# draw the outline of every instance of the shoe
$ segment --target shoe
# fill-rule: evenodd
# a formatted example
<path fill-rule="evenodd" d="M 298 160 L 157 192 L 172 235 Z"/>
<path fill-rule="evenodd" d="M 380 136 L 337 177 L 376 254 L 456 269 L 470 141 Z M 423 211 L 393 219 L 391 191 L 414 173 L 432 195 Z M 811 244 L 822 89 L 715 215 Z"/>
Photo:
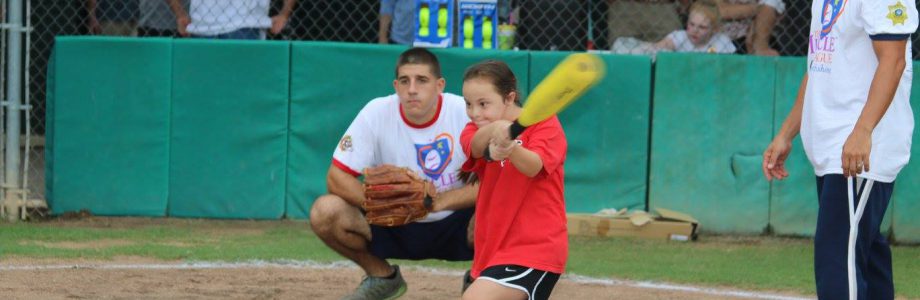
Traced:
<path fill-rule="evenodd" d="M 472 284 L 473 280 L 470 274 L 470 270 L 467 270 L 464 274 L 462 279 L 463 279 L 461 294 L 462 295 L 468 288 L 471 284 Z"/>
<path fill-rule="evenodd" d="M 361 283 L 352 294 L 342 298 L 342 300 L 389 300 L 396 299 L 403 295 L 407 289 L 407 285 L 402 276 L 398 265 L 394 265 L 395 278 L 390 279 L 370 276 L 365 276 Z"/>

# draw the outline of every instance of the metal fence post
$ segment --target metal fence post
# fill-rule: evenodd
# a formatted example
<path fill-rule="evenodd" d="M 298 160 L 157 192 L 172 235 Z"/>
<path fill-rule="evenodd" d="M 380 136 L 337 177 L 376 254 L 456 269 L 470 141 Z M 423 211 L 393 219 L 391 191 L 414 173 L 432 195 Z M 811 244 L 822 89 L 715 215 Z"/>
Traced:
<path fill-rule="evenodd" d="M 23 20 L 23 0 L 11 0 L 8 9 L 9 20 L 8 24 L 10 33 L 7 37 L 7 42 L 9 57 L 7 64 L 7 89 L 8 97 L 3 104 L 6 109 L 6 151 L 4 156 L 5 178 L 3 185 L 3 212 L 6 219 L 13 221 L 19 218 L 19 204 L 23 200 L 19 191 L 20 150 L 20 123 L 22 96 L 22 36 L 24 31 Z"/>

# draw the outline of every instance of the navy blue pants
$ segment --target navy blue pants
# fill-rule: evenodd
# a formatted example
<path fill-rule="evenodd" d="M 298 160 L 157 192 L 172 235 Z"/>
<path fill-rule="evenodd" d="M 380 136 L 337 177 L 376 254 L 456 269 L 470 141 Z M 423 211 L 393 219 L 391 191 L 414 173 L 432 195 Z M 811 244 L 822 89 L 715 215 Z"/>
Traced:
<path fill-rule="evenodd" d="M 830 174 L 817 178 L 817 185 L 819 201 L 819 209 L 814 244 L 814 262 L 816 286 L 819 299 L 849 299 L 848 258 L 850 227 L 847 188 L 847 178 L 840 174 Z M 855 248 L 855 280 L 858 299 L 894 299 L 894 290 L 892 272 L 891 252 L 885 236 L 880 233 L 880 225 L 887 209 L 893 188 L 893 183 L 873 182 L 870 190 L 862 191 L 866 184 L 866 180 L 862 180 L 862 184 L 853 183 L 854 213 L 856 209 L 856 202 L 862 198 L 862 193 L 869 192 L 864 211 L 858 224 Z"/>

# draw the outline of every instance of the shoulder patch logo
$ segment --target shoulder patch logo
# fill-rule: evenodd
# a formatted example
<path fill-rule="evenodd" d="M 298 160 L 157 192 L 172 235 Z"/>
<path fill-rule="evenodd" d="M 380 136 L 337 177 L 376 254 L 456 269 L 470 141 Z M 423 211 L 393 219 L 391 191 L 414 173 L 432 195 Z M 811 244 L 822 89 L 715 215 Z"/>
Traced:
<path fill-rule="evenodd" d="M 340 140 L 339 145 L 339 149 L 344 152 L 348 152 L 352 151 L 353 147 L 352 143 L 352 139 L 350 135 L 346 135 Z"/>
<path fill-rule="evenodd" d="M 900 0 L 894 5 L 888 5 L 889 12 L 886 18 L 890 19 L 893 25 L 904 25 L 908 17 L 906 13 L 906 7 L 902 4 Z"/>

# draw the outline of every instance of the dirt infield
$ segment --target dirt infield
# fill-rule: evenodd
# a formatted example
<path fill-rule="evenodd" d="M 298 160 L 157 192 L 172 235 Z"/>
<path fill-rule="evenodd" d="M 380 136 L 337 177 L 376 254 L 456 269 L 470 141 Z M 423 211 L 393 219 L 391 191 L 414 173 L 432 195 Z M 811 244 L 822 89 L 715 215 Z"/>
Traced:
<path fill-rule="evenodd" d="M 67 259 L 63 258 L 41 259 L 0 256 L 0 299 L 337 299 L 348 293 L 358 285 L 363 274 L 354 264 L 346 262 L 322 263 L 307 261 L 280 261 L 270 262 L 250 261 L 235 263 L 170 261 L 144 257 L 130 257 L 118 256 L 110 260 Z M 557 285 L 550 299 L 803 299 L 793 294 L 737 291 L 730 288 L 720 289 L 642 282 L 618 281 L 614 279 L 590 278 L 566 274 Z M 305 224 L 294 222 L 231 221 L 155 218 L 112 218 L 83 215 L 66 215 L 33 226 L 130 229 L 152 226 L 166 226 L 170 228 L 193 229 L 210 237 L 257 235 L 276 228 L 302 228 Z M 460 294 L 461 272 L 454 269 L 435 269 L 406 265 L 402 269 L 410 288 L 402 299 L 458 299 Z M 85 241 L 57 241 L 31 240 L 26 244 L 51 249 L 106 249 L 112 247 L 133 245 L 132 241 L 115 238 L 102 238 Z M 169 242 L 171 246 L 183 247 L 180 242 Z"/>
<path fill-rule="evenodd" d="M 249 263 L 241 264 L 194 264 L 166 263 L 143 258 L 120 258 L 113 261 L 5 261 L 0 264 L 0 294 L 5 299 L 337 299 L 347 293 L 359 283 L 362 274 L 355 266 L 346 264 L 317 265 L 291 264 L 286 265 Z M 591 283 L 571 276 L 560 281 L 551 299 L 783 299 L 762 294 L 733 296 L 722 290 L 710 291 L 693 291 L 640 287 L 630 284 Z M 403 272 L 410 288 L 402 299 L 455 299 L 459 297 L 460 272 L 413 267 L 405 267 Z"/>

